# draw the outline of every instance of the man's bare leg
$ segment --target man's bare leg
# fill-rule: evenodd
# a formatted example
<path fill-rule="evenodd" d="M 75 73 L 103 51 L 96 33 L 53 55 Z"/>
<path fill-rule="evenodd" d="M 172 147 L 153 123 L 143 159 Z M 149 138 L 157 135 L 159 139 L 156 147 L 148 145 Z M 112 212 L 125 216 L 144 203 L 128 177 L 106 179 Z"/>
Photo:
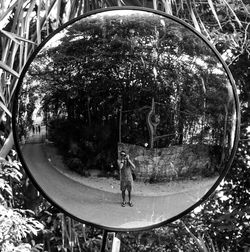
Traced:
<path fill-rule="evenodd" d="M 124 207 L 126 203 L 125 200 L 125 191 L 122 191 L 122 206 Z"/>
<path fill-rule="evenodd" d="M 128 194 L 129 202 L 128 202 L 130 207 L 134 206 L 133 205 L 133 204 L 131 200 L 131 190 L 128 190 Z"/>

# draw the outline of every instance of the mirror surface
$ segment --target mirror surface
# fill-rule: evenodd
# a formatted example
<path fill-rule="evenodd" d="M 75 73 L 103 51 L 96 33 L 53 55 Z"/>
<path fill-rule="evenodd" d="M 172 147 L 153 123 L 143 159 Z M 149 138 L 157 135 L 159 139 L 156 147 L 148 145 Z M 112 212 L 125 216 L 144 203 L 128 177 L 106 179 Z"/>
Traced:
<path fill-rule="evenodd" d="M 157 225 L 179 215 L 200 201 L 216 183 L 228 167 L 235 141 L 237 116 L 235 92 L 227 72 L 214 52 L 202 38 L 186 26 L 167 16 L 140 10 L 109 10 L 84 17 L 65 27 L 46 42 L 29 64 L 19 84 L 18 105 L 16 116 L 16 139 L 20 148 L 20 154 L 29 172 L 39 187 L 51 200 L 68 213 L 86 222 L 111 229 L 141 229 L 145 227 Z M 121 184 L 129 189 L 132 185 L 131 199 L 134 207 L 128 205 L 122 206 Z M 126 202 L 128 197 L 126 190 Z"/>

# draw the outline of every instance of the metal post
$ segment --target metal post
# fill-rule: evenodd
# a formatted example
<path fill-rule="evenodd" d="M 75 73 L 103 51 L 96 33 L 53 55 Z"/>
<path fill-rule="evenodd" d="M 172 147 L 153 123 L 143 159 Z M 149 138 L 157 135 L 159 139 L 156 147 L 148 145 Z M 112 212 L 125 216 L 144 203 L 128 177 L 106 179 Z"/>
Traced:
<path fill-rule="evenodd" d="M 102 244 L 101 251 L 99 252 L 105 252 L 105 250 L 107 238 L 108 231 L 104 229 L 103 232 Z"/>

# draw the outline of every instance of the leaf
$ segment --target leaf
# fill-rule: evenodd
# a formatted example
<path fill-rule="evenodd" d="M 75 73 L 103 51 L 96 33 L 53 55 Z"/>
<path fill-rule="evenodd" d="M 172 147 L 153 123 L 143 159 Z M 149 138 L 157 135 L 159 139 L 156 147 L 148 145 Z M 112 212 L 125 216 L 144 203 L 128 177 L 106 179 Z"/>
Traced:
<path fill-rule="evenodd" d="M 57 27 L 59 27 L 61 20 L 60 14 L 61 10 L 61 6 L 62 0 L 57 0 L 57 9 L 56 7 L 57 11 L 57 18 L 56 16 L 57 23 Z"/>
<path fill-rule="evenodd" d="M 188 1 L 188 8 L 190 12 L 191 17 L 195 28 L 197 31 L 201 33 L 200 27 L 196 17 L 193 9 L 191 5 L 190 1 Z"/>
<path fill-rule="evenodd" d="M 212 1 L 213 0 L 208 0 L 208 3 L 216 20 L 220 28 L 221 29 L 222 29 L 218 16 L 214 7 L 214 5 Z"/>
<path fill-rule="evenodd" d="M 242 27 L 242 23 L 241 22 L 234 11 L 228 3 L 227 0 L 222 0 L 226 5 L 229 9 L 235 18 L 235 19 L 239 25 L 241 27 Z"/>
<path fill-rule="evenodd" d="M 157 9 L 157 0 L 153 0 L 153 7 L 156 11 Z"/>
<path fill-rule="evenodd" d="M 36 244 L 35 247 L 36 248 L 40 250 L 44 249 L 43 248 L 43 243 L 38 243 L 40 244 Z"/>
<path fill-rule="evenodd" d="M 5 185 L 5 180 L 1 178 L 0 179 L 0 188 L 2 188 L 3 189 Z"/>
<path fill-rule="evenodd" d="M 12 11 L 15 7 L 17 3 L 17 0 L 12 2 L 14 3 L 13 4 L 9 6 L 8 7 L 5 12 L 4 11 L 0 17 L 0 29 L 3 29 L 9 22 L 9 18 L 12 12 Z"/>
<path fill-rule="evenodd" d="M 36 1 L 31 1 L 31 3 L 29 7 L 25 17 L 22 21 L 20 19 L 20 23 L 22 23 L 21 30 L 21 34 L 24 38 L 25 35 L 27 40 L 29 38 L 30 30 L 30 26 L 31 18 L 34 6 Z M 29 48 L 27 44 L 25 44 L 24 47 L 24 51 L 22 51 L 21 55 L 20 53 L 20 57 L 19 61 L 22 62 L 22 56 L 24 64 L 27 60 L 30 48 Z M 23 48 L 19 48 L 22 50 L 23 50 Z M 22 68 L 21 65 L 20 68 Z M 39 18 L 41 17 L 36 17 Z"/>
<path fill-rule="evenodd" d="M 33 211 L 29 209 L 25 209 L 25 211 L 24 209 L 25 213 L 28 213 L 34 216 L 35 215 L 34 211 Z"/>
<path fill-rule="evenodd" d="M 1 149 L 0 152 L 0 158 L 6 158 L 6 157 L 12 148 L 14 144 L 13 134 L 12 130 L 9 134 L 8 138 L 5 140 L 4 144 Z"/>
<path fill-rule="evenodd" d="M 32 222 L 36 229 L 39 230 L 40 230 L 44 229 L 44 225 L 38 221 L 32 218 Z"/>
<path fill-rule="evenodd" d="M 12 189 L 10 185 L 5 183 L 5 185 L 3 189 L 3 190 L 9 194 L 9 196 L 13 197 L 11 196 L 13 196 Z"/>
<path fill-rule="evenodd" d="M 22 243 L 24 244 L 21 244 L 17 247 L 15 248 L 13 252 L 30 252 L 31 250 L 31 245 L 27 243 Z"/>
<path fill-rule="evenodd" d="M 45 10 L 46 11 L 45 15 L 41 20 L 41 27 L 43 27 L 43 26 L 49 17 L 51 13 L 54 9 L 55 7 L 55 3 L 58 1 L 56 0 L 52 0 L 52 1 L 49 6 L 47 2 L 49 1 L 46 1 Z M 34 36 L 37 36 L 35 33 Z"/>
<path fill-rule="evenodd" d="M 201 26 L 205 33 L 207 38 L 211 41 L 211 37 L 208 30 L 206 28 L 204 24 L 200 18 L 199 19 Z"/>
<path fill-rule="evenodd" d="M 15 38 L 15 34 L 14 34 L 10 32 L 8 32 L 4 30 L 0 30 L 0 33 L 4 34 L 4 35 L 14 41 L 15 43 L 20 44 L 20 42 Z"/>
<path fill-rule="evenodd" d="M 20 181 L 22 177 L 23 176 L 21 172 L 17 171 L 16 169 L 10 168 L 7 170 L 5 175 L 8 176 L 9 176 L 19 182 L 20 182 Z"/>
<path fill-rule="evenodd" d="M 41 42 L 41 23 L 40 19 L 41 13 L 40 14 L 41 10 L 41 0 L 37 1 L 38 4 L 37 5 L 37 22 L 36 26 L 37 36 L 37 41 L 39 45 Z"/>
<path fill-rule="evenodd" d="M 10 73 L 16 77 L 19 78 L 19 73 L 18 73 L 12 69 L 7 65 L 3 62 L 1 60 L 0 63 L 0 68 L 1 68 L 6 71 Z"/>
<path fill-rule="evenodd" d="M 12 115 L 8 108 L 6 107 L 4 103 L 0 101 L 0 108 L 9 115 L 9 116 L 11 119 Z"/>
<path fill-rule="evenodd" d="M 29 40 L 15 34 L 14 34 L 16 39 L 24 42 L 30 43 L 36 45 L 37 45 L 37 43 L 33 41 Z"/>
<path fill-rule="evenodd" d="M 30 252 L 40 252 L 42 250 L 37 249 L 39 248 L 33 247 Z"/>
<path fill-rule="evenodd" d="M 200 252 L 209 252 L 205 244 L 204 240 L 200 237 L 199 238 L 195 236 L 185 224 L 184 222 L 181 223 L 185 226 L 184 227 L 186 230 L 191 236 L 195 241 L 197 246 L 198 246 Z"/>
<path fill-rule="evenodd" d="M 172 9 L 171 1 L 169 0 L 162 0 L 163 3 L 165 7 L 165 12 L 168 14 L 172 15 L 173 14 Z"/>
<path fill-rule="evenodd" d="M 24 42 L 28 42 L 29 43 L 37 45 L 36 44 L 36 43 L 30 40 L 26 39 L 11 32 L 10 32 L 3 30 L 0 29 L 0 33 L 4 34 L 4 35 L 12 40 L 18 44 L 20 44 L 19 40 Z"/>
<path fill-rule="evenodd" d="M 10 100 L 12 98 L 15 92 L 17 84 L 18 84 L 18 80 L 17 78 L 12 86 L 11 94 L 10 95 Z"/>

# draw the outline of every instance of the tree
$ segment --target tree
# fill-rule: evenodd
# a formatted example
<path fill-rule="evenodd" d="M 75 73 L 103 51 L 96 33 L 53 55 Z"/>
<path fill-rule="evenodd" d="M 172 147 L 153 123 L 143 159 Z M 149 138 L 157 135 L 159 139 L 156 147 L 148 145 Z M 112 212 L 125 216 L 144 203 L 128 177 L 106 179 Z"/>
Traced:
<path fill-rule="evenodd" d="M 176 122 L 164 122 L 173 128 L 173 134 L 178 131 L 178 135 L 183 135 L 183 130 L 195 120 L 198 124 L 199 116 L 204 114 L 204 98 L 208 101 L 210 96 L 218 102 L 223 104 L 223 100 L 219 100 L 214 91 L 203 93 L 200 83 L 201 78 L 207 79 L 205 88 L 217 91 L 215 86 L 225 77 L 213 73 L 216 59 L 211 51 L 199 40 L 194 40 L 191 32 L 172 21 L 164 21 L 159 17 L 151 18 L 149 23 L 149 18 L 141 16 L 138 24 L 137 14 L 123 17 L 122 25 L 118 22 L 120 18 L 115 15 L 97 20 L 89 18 L 74 25 L 67 31 L 67 35 L 61 39 L 59 46 L 47 49 L 37 57 L 29 71 L 33 79 L 42 83 L 41 88 L 36 92 L 45 94 L 43 98 L 45 108 L 50 108 L 51 113 L 57 116 L 61 115 L 71 120 L 81 118 L 84 123 L 96 122 L 102 123 L 103 118 L 110 118 L 116 120 L 118 102 L 116 98 L 122 95 L 123 101 L 123 110 L 132 112 L 124 117 L 140 118 L 136 111 L 150 106 L 151 99 L 155 98 L 161 104 L 172 113 L 177 110 L 181 110 L 180 114 L 175 118 Z M 133 139 L 141 132 L 146 135 L 145 128 L 133 132 L 126 133 L 130 142 L 129 133 L 133 134 Z M 210 112 L 210 116 L 223 112 L 218 109 Z M 144 118 L 135 122 L 142 127 Z M 187 122 L 185 126 L 177 122 L 181 119 Z M 159 129 L 164 135 L 164 128 L 160 124 Z M 170 104 L 172 99 L 176 99 L 175 104 Z M 200 65 L 198 60 L 202 60 L 204 65 Z M 127 128 L 132 128 L 131 121 Z M 71 92 L 76 92 L 73 98 Z M 190 114 L 197 114 L 196 118 Z M 147 141 L 139 136 L 143 142 Z"/>

